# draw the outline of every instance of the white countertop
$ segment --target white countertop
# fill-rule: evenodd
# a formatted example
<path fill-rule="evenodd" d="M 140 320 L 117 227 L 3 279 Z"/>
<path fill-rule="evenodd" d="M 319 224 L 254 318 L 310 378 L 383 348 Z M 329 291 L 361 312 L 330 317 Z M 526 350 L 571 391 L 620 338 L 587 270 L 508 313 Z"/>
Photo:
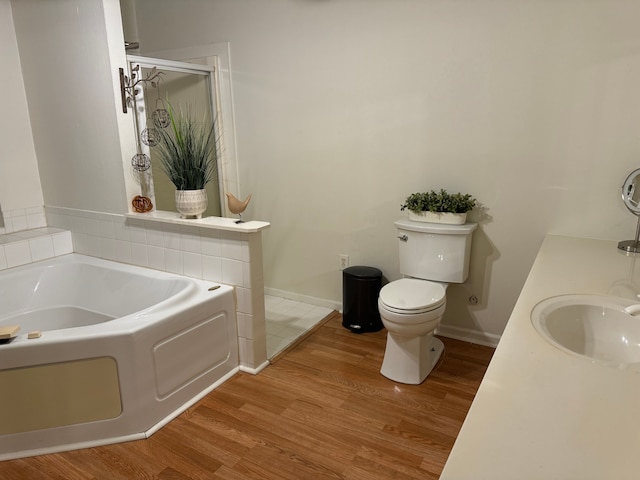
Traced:
<path fill-rule="evenodd" d="M 617 242 L 547 235 L 539 252 L 445 467 L 441 479 L 541 480 L 640 479 L 640 381 L 640 374 L 593 363 L 586 359 L 570 355 L 554 347 L 536 332 L 530 318 L 531 309 L 541 300 L 556 295 L 578 293 L 613 295 L 633 299 L 634 284 L 640 285 L 640 276 L 634 267 L 640 256 L 628 256 L 617 250 Z"/>

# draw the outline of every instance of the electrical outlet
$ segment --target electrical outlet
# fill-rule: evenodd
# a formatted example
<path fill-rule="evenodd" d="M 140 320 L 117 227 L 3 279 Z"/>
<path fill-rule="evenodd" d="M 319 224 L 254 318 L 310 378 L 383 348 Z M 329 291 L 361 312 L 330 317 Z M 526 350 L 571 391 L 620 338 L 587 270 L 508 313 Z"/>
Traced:
<path fill-rule="evenodd" d="M 339 255 L 339 270 L 343 270 L 348 267 L 349 267 L 349 256 L 344 254 L 340 254 L 342 255 Z"/>

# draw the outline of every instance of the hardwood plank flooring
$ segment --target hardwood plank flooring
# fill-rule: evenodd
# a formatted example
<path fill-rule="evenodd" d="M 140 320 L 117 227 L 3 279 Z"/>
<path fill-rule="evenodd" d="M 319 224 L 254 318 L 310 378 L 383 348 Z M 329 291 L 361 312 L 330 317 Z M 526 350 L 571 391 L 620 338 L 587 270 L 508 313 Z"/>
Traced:
<path fill-rule="evenodd" d="M 384 353 L 386 331 L 356 335 L 343 328 L 341 315 L 334 313 L 306 338 L 295 345 L 257 376 L 239 373 L 149 438 L 144 440 L 22 459 L 0 462 L 0 478 L 4 480 L 43 479 L 88 480 L 147 479 L 170 480 L 197 479 L 239 480 L 258 479 L 346 479 L 350 480 L 397 479 L 435 479 L 439 476 L 493 353 L 493 349 L 445 338 L 445 352 L 437 367 L 422 385 L 414 386 L 394 383 L 378 373 Z"/>

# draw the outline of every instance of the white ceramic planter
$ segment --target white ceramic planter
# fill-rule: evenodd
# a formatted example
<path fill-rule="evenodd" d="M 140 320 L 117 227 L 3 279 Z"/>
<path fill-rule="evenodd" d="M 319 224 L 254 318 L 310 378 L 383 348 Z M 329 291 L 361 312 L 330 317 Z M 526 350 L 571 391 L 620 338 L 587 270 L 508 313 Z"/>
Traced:
<path fill-rule="evenodd" d="M 207 193 L 205 189 L 199 190 L 176 190 L 175 195 L 176 210 L 180 213 L 181 217 L 186 219 L 201 218 L 208 205 L 208 200 Z"/>
<path fill-rule="evenodd" d="M 413 221 L 435 223 L 449 224 L 460 225 L 466 222 L 467 213 L 434 212 L 427 211 L 417 214 L 409 210 L 409 220 Z"/>

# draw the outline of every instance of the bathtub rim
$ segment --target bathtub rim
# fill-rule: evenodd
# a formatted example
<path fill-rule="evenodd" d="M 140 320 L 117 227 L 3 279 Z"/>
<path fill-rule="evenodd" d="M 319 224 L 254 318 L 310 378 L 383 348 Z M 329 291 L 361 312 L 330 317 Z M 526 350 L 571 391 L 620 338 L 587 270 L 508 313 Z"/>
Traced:
<path fill-rule="evenodd" d="M 0 352 L 20 348 L 28 348 L 39 343 L 55 343 L 108 336 L 126 335 L 135 334 L 157 320 L 159 315 L 170 316 L 182 310 L 182 302 L 193 301 L 192 305 L 197 305 L 214 297 L 221 296 L 230 291 L 235 295 L 234 287 L 216 282 L 209 281 L 135 265 L 127 264 L 76 253 L 69 254 L 11 268 L 0 272 L 0 276 L 39 270 L 60 264 L 81 263 L 137 275 L 153 279 L 168 279 L 176 281 L 185 286 L 170 297 L 146 308 L 101 323 L 61 329 L 43 330 L 41 337 L 33 339 L 26 338 L 29 332 L 21 329 L 11 342 L 0 345 Z M 209 291 L 212 286 L 215 290 Z"/>

